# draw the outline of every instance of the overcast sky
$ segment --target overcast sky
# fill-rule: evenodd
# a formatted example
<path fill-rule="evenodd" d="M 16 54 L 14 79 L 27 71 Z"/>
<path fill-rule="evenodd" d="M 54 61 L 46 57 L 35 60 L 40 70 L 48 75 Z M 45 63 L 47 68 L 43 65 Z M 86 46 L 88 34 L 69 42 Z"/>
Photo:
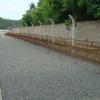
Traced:
<path fill-rule="evenodd" d="M 29 4 L 33 2 L 33 3 L 38 4 L 36 3 L 40 0 L 0 0 L 0 17 L 3 17 L 4 18 L 17 20 L 22 18 L 22 16 L 25 12 L 25 11 L 29 9 Z"/>

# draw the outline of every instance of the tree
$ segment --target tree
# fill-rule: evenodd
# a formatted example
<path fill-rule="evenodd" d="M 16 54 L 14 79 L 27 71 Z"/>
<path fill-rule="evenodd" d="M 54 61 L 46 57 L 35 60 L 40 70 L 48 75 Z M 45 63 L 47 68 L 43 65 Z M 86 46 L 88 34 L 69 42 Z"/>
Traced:
<path fill-rule="evenodd" d="M 89 0 L 91 1 L 87 0 L 87 12 L 90 16 L 91 15 L 96 19 L 100 19 L 100 0 Z"/>
<path fill-rule="evenodd" d="M 63 2 L 60 0 L 40 0 L 39 7 L 40 10 L 45 21 L 47 18 L 52 18 L 53 19 L 55 23 L 63 22 L 66 16 L 66 14 L 63 9 Z"/>
<path fill-rule="evenodd" d="M 0 29 L 6 29 L 10 27 L 15 27 L 18 23 L 19 25 L 19 21 L 15 20 L 4 19 L 0 17 Z"/>
<path fill-rule="evenodd" d="M 60 23 L 65 22 L 66 18 L 67 20 L 68 18 L 69 13 L 70 15 L 74 16 L 74 17 L 77 21 L 92 20 L 100 19 L 100 0 L 39 0 L 39 2 L 36 8 L 33 2 L 30 6 L 30 8 L 23 17 L 22 20 L 23 23 L 27 23 L 27 25 L 31 26 L 30 22 L 32 22 L 36 25 L 40 23 L 38 23 L 39 19 L 43 24 L 50 18 L 52 18 L 55 23 Z"/>
<path fill-rule="evenodd" d="M 36 4 L 32 3 L 30 5 L 30 10 L 35 9 L 35 5 Z"/>
<path fill-rule="evenodd" d="M 24 26 L 26 26 L 27 23 L 27 26 L 31 26 L 31 24 L 33 20 L 32 14 L 35 9 L 35 7 L 34 3 L 31 3 L 30 6 L 29 10 L 26 11 L 26 14 L 24 14 L 22 20 L 21 19 L 21 24 Z"/>

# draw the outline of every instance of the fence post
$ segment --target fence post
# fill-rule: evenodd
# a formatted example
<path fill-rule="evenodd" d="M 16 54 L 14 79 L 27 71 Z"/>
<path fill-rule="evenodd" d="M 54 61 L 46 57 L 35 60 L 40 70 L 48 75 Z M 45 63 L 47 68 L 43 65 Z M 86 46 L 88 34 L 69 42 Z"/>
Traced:
<path fill-rule="evenodd" d="M 54 43 L 54 31 L 55 33 L 54 27 L 54 23 L 53 19 L 50 18 L 50 20 L 52 24 L 52 40 Z"/>
<path fill-rule="evenodd" d="M 26 27 L 26 34 L 28 34 L 28 27 L 27 23 L 25 23 Z"/>
<path fill-rule="evenodd" d="M 34 25 L 31 21 L 32 31 L 33 29 L 33 35 L 34 33 Z"/>
<path fill-rule="evenodd" d="M 20 30 L 19 27 L 20 29 L 19 25 L 16 25 L 17 32 L 20 33 Z"/>
<path fill-rule="evenodd" d="M 76 45 L 75 44 L 74 40 L 75 36 L 75 21 L 73 17 L 74 16 L 69 15 L 70 18 L 72 22 L 72 31 L 71 29 L 72 35 L 72 46 Z"/>
<path fill-rule="evenodd" d="M 20 26 L 20 32 L 22 35 L 23 32 L 21 28 L 24 26 L 21 24 L 20 24 L 19 28 Z"/>
<path fill-rule="evenodd" d="M 41 21 L 38 21 L 40 25 L 40 32 L 41 34 L 40 39 L 42 39 L 42 25 Z"/>

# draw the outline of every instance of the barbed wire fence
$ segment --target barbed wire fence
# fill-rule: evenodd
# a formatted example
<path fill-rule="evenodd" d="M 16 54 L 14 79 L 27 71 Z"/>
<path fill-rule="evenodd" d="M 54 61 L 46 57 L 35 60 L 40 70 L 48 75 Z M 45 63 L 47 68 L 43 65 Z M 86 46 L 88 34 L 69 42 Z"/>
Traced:
<path fill-rule="evenodd" d="M 75 58 L 78 57 L 88 59 L 93 61 L 98 62 L 100 63 L 100 42 L 93 41 L 89 41 L 85 39 L 86 40 L 81 40 L 75 39 L 75 32 L 74 34 L 75 26 L 75 22 L 73 20 L 72 16 L 69 16 L 71 19 L 73 23 L 73 25 L 72 30 L 66 30 L 66 26 L 63 24 L 54 24 L 53 20 L 51 19 L 47 19 L 52 22 L 51 23 L 50 25 L 42 25 L 43 24 L 39 21 L 37 22 L 41 25 L 38 26 L 34 26 L 34 25 L 31 21 L 31 26 L 28 26 L 26 23 L 26 27 L 20 26 L 16 26 L 18 27 L 14 28 L 11 30 L 9 31 L 15 34 L 17 33 L 17 36 L 19 33 L 19 36 L 23 36 L 25 40 L 26 37 L 24 36 L 32 37 L 32 40 L 29 41 L 33 41 L 33 38 L 35 43 L 38 42 L 37 44 L 39 44 L 49 48 L 52 48 L 56 50 L 67 54 L 70 55 L 74 56 Z"/>

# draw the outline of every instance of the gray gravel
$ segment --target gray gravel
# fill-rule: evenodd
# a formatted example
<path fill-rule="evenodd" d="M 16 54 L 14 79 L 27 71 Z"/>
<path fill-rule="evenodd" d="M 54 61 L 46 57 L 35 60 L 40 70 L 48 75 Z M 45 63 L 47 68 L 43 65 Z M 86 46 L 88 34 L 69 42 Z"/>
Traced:
<path fill-rule="evenodd" d="M 2 92 L 3 100 L 70 100 L 70 99 L 71 98 L 67 96 L 89 96 L 88 100 L 96 100 L 96 99 L 90 98 L 90 96 L 94 96 L 98 97 L 99 99 L 100 93 L 100 66 L 95 64 L 69 57 L 63 55 L 39 46 L 23 41 L 8 37 L 3 38 L 0 38 L 0 81 Z M 87 100 L 85 99 L 76 99 L 73 97 L 71 100 Z"/>

